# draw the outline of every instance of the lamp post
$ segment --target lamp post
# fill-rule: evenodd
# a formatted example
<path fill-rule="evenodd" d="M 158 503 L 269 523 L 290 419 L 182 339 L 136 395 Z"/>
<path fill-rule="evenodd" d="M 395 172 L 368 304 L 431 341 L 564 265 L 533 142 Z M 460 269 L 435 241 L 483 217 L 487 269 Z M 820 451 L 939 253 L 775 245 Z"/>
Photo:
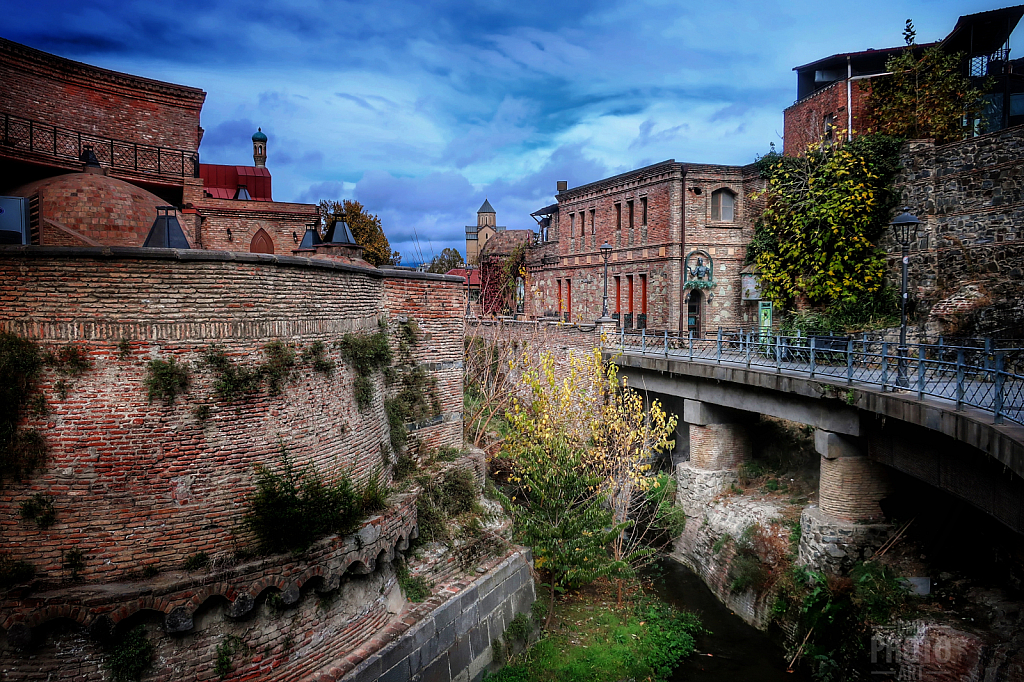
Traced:
<path fill-rule="evenodd" d="M 608 311 L 608 261 L 613 248 L 607 241 L 599 247 L 604 263 L 604 286 L 602 312 L 600 322 L 610 322 Z"/>
<path fill-rule="evenodd" d="M 466 276 L 467 288 L 467 304 L 465 317 L 469 319 L 472 315 L 471 306 L 471 283 L 473 266 L 471 264 L 467 264 L 466 268 L 467 278 Z"/>
<path fill-rule="evenodd" d="M 917 217 L 909 213 L 909 207 L 904 207 L 903 212 L 890 223 L 895 240 L 900 243 L 902 250 L 902 274 L 900 306 L 901 310 L 901 325 L 899 346 L 898 373 L 897 384 L 901 389 L 909 386 L 907 375 L 908 350 L 907 345 L 907 324 L 906 307 L 908 295 L 907 290 L 909 255 L 909 247 L 911 240 L 916 237 L 917 229 L 921 222 Z"/>

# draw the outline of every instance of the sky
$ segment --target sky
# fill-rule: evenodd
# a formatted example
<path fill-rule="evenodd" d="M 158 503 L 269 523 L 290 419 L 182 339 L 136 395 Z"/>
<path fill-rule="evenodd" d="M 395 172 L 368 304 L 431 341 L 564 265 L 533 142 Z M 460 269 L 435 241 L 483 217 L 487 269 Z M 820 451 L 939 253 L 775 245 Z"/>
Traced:
<path fill-rule="evenodd" d="M 381 218 L 385 232 L 406 263 L 428 260 L 448 246 L 465 253 L 464 226 L 476 223 L 476 211 L 487 197 L 497 212 L 498 224 L 517 230 L 535 226 L 529 213 L 553 202 L 558 179 L 572 187 L 667 159 L 705 163 L 746 164 L 781 142 L 783 111 L 795 99 L 796 77 L 792 68 L 832 54 L 901 45 L 905 20 L 914 19 L 919 43 L 943 38 L 962 15 L 1011 5 L 997 0 L 865 0 L 855 3 L 761 0 L 690 3 L 649 0 L 479 1 L 331 0 L 176 2 L 7 0 L 0 36 L 65 57 L 132 74 L 201 88 L 207 92 L 201 123 L 206 132 L 199 152 L 204 163 L 251 164 L 251 136 L 258 126 L 268 135 L 268 161 L 276 201 L 357 200 Z M 1024 51 L 1018 28 L 1011 44 L 1012 56 Z"/>

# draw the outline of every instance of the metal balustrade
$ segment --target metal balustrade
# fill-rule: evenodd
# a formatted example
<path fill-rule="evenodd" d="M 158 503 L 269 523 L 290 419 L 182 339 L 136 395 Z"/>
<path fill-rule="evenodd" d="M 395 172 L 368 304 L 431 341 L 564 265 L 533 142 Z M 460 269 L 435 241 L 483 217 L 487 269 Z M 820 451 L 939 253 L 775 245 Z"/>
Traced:
<path fill-rule="evenodd" d="M 908 344 L 904 352 L 893 342 L 824 335 L 795 336 L 772 332 L 719 329 L 703 336 L 673 334 L 666 331 L 629 333 L 621 329 L 616 336 L 606 340 L 605 348 L 625 354 L 737 366 L 767 368 L 778 373 L 797 374 L 841 384 L 877 386 L 882 390 L 905 392 L 923 400 L 926 396 L 945 402 L 959 410 L 965 405 L 990 412 L 994 423 L 999 424 L 1007 420 L 1024 425 L 1024 348 L 999 348 L 991 342 L 957 345 L 945 343 L 929 344 Z"/>
<path fill-rule="evenodd" d="M 91 146 L 100 164 L 114 169 L 173 176 L 193 176 L 196 172 L 194 155 L 191 151 L 141 144 L 78 132 L 39 122 L 2 113 L 1 141 L 3 146 L 10 149 L 43 154 L 61 159 L 78 161 L 87 145 Z"/>

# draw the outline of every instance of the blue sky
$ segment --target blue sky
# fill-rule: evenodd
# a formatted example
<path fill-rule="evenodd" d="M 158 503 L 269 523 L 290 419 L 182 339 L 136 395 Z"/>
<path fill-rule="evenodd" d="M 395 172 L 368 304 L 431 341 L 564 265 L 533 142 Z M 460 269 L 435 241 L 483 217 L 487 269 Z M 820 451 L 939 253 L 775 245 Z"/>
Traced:
<path fill-rule="evenodd" d="M 1005 6 L 1010 2 L 931 0 L 845 3 L 765 0 L 692 3 L 655 1 L 465 2 L 295 0 L 291 2 L 37 2 L 8 4 L 0 35 L 74 60 L 205 89 L 203 160 L 212 163 L 251 163 L 251 135 L 259 125 L 268 135 L 268 161 L 277 200 L 314 202 L 322 198 L 355 198 L 380 215 L 393 246 L 410 262 L 452 246 L 464 251 L 464 225 L 475 223 L 475 212 L 486 196 L 497 210 L 499 224 L 521 229 L 534 225 L 528 213 L 553 201 L 556 180 L 568 180 L 571 187 L 664 159 L 743 165 L 781 141 L 783 110 L 796 97 L 793 67 L 834 53 L 900 45 L 905 19 L 914 18 L 920 43 L 945 37 L 960 15 Z"/>

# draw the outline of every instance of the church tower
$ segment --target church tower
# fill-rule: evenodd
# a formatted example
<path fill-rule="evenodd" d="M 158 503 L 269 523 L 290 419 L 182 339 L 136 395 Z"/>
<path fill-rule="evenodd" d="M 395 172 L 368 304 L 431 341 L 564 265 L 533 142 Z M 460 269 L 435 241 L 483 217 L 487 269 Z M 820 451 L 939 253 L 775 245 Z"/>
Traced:
<path fill-rule="evenodd" d="M 490 204 L 488 200 L 485 197 L 485 201 L 478 211 L 478 227 L 490 226 L 495 228 L 496 224 L 496 212 Z"/>
<path fill-rule="evenodd" d="M 257 132 L 253 134 L 252 138 L 253 146 L 253 156 L 256 167 L 260 168 L 265 167 L 266 157 L 267 159 L 266 151 L 267 135 L 262 133 L 259 127 Z"/>

